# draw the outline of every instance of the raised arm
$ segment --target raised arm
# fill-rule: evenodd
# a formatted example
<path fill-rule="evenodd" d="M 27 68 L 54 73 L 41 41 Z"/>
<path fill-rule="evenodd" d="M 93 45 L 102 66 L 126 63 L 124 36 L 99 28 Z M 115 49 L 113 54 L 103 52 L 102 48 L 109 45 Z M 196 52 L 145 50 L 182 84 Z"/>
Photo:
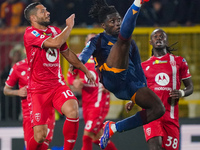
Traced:
<path fill-rule="evenodd" d="M 43 43 L 43 47 L 49 48 L 53 48 L 58 49 L 66 42 L 69 36 L 74 25 L 75 14 L 72 14 L 71 16 L 66 19 L 66 26 L 61 33 L 57 36 L 53 38 L 51 37 L 49 38 Z"/>

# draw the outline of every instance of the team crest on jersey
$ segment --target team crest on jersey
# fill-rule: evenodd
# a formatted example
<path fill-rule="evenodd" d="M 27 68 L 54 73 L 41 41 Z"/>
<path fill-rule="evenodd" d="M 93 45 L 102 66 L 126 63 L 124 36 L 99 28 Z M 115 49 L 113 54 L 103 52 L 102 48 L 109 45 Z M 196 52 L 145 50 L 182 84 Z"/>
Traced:
<path fill-rule="evenodd" d="M 35 119 L 38 123 L 39 122 L 41 118 L 41 114 L 39 113 L 35 113 Z"/>
<path fill-rule="evenodd" d="M 41 35 L 40 37 L 41 39 L 45 38 L 45 35 Z"/>
<path fill-rule="evenodd" d="M 39 37 L 41 35 L 35 30 L 34 30 L 31 32 L 34 36 Z"/>
<path fill-rule="evenodd" d="M 149 137 L 151 134 L 151 128 L 147 128 L 146 131 L 146 133 Z"/>
<path fill-rule="evenodd" d="M 58 50 L 54 49 L 49 48 L 46 53 L 46 57 L 49 62 L 53 62 L 56 61 L 56 60 L 58 56 L 57 51 Z"/>
<path fill-rule="evenodd" d="M 155 76 L 155 81 L 158 85 L 162 86 L 166 86 L 169 82 L 170 78 L 169 77 L 166 73 L 160 73 Z"/>

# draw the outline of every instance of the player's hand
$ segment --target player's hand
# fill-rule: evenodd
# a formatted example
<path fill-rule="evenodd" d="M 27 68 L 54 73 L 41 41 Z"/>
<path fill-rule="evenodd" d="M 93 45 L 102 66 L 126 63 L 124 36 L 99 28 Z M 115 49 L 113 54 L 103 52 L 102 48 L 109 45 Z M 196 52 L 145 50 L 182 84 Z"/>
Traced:
<path fill-rule="evenodd" d="M 175 89 L 176 90 L 172 90 L 169 94 L 170 97 L 175 100 L 180 100 L 178 99 L 182 96 L 181 95 L 180 91 Z"/>
<path fill-rule="evenodd" d="M 74 70 L 77 68 L 75 67 L 74 66 L 70 64 L 69 67 L 69 71 L 73 76 L 75 74 Z"/>
<path fill-rule="evenodd" d="M 27 87 L 25 86 L 21 88 L 18 90 L 18 95 L 21 97 L 26 97 L 27 95 Z"/>
<path fill-rule="evenodd" d="M 82 89 L 84 85 L 83 81 L 85 80 L 80 78 L 79 79 L 75 79 L 73 82 L 73 86 L 77 89 Z"/>
<path fill-rule="evenodd" d="M 69 28 L 73 28 L 74 24 L 75 16 L 75 14 L 73 14 L 67 18 L 66 21 L 66 26 L 71 27 Z"/>
<path fill-rule="evenodd" d="M 130 102 L 126 103 L 125 108 L 127 113 L 133 108 L 134 104 L 132 101 L 128 101 Z"/>
<path fill-rule="evenodd" d="M 88 83 L 94 84 L 96 87 L 97 85 L 94 77 L 90 71 L 87 71 L 86 74 L 85 74 L 88 79 Z"/>

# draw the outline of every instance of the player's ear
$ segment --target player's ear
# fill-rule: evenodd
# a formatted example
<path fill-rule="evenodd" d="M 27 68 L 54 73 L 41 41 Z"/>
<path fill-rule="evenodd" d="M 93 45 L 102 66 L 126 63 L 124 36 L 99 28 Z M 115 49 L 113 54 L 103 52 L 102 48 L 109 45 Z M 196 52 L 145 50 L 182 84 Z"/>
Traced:
<path fill-rule="evenodd" d="M 31 15 L 30 18 L 30 19 L 31 22 L 35 22 L 36 20 L 36 16 L 35 15 Z"/>
<path fill-rule="evenodd" d="M 151 41 L 150 39 L 149 44 L 152 45 L 152 40 Z"/>
<path fill-rule="evenodd" d="M 101 23 L 101 26 L 104 30 L 105 28 L 105 23 Z"/>

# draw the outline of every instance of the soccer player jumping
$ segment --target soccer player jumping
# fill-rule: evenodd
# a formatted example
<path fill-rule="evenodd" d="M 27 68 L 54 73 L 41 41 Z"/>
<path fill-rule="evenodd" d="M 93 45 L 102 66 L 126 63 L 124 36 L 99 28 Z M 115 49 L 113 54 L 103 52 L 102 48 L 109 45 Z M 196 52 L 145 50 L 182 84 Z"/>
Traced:
<path fill-rule="evenodd" d="M 103 150 L 106 147 L 112 135 L 116 132 L 121 132 L 133 129 L 139 126 L 141 126 L 161 117 L 165 113 L 165 109 L 161 101 L 157 95 L 151 90 L 147 88 L 146 79 L 143 71 L 141 66 L 141 62 L 140 58 L 139 51 L 135 42 L 131 39 L 132 33 L 135 27 L 137 17 L 142 3 L 149 1 L 147 0 L 135 0 L 128 10 L 122 22 L 121 21 L 121 17 L 117 11 L 114 6 L 108 6 L 104 0 L 96 0 L 90 11 L 90 16 L 96 19 L 100 22 L 104 32 L 99 34 L 91 40 L 90 44 L 86 46 L 78 58 L 85 64 L 92 54 L 93 55 L 101 80 L 101 81 L 106 89 L 115 94 L 116 97 L 123 100 L 132 100 L 130 110 L 135 103 L 144 109 L 138 112 L 134 115 L 128 118 L 122 120 L 115 123 L 111 121 L 107 121 L 104 126 L 104 132 L 100 140 L 100 146 Z"/>

